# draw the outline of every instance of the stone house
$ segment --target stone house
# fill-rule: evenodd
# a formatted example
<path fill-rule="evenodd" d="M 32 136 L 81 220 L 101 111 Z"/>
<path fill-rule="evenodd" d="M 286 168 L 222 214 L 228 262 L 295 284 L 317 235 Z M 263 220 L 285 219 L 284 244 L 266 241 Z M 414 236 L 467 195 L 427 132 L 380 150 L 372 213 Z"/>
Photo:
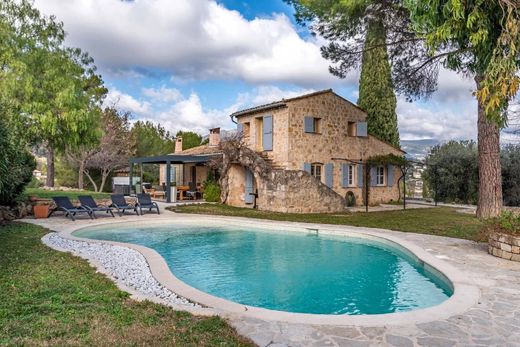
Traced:
<path fill-rule="evenodd" d="M 231 116 L 241 137 L 240 144 L 255 158 L 246 160 L 242 158 L 227 158 L 220 145 L 220 128 L 211 129 L 208 144 L 182 151 L 182 139 L 178 137 L 170 168 L 171 181 L 181 185 L 201 185 L 207 178 L 209 171 L 208 163 L 198 161 L 193 158 L 220 156 L 221 160 L 229 163 L 222 173 L 225 184 L 222 200 L 227 204 L 239 207 L 256 207 L 261 210 L 302 213 L 341 212 L 350 200 L 356 205 L 364 204 L 368 185 L 368 202 L 372 205 L 398 200 L 399 196 L 398 180 L 401 176 L 400 168 L 390 165 L 371 166 L 366 172 L 366 160 L 371 157 L 391 154 L 403 157 L 403 151 L 367 133 L 366 113 L 354 104 L 338 95 L 330 89 L 234 112 Z M 161 164 L 160 183 L 166 183 L 166 166 Z"/>
<path fill-rule="evenodd" d="M 365 196 L 365 179 L 369 180 L 368 201 L 372 205 L 397 200 L 399 196 L 398 181 L 401 175 L 400 169 L 392 165 L 372 166 L 366 173 L 364 164 L 369 157 L 393 154 L 402 157 L 405 153 L 401 150 L 367 133 L 366 113 L 354 104 L 338 95 L 330 89 L 234 112 L 231 116 L 242 136 L 243 143 L 251 150 L 255 151 L 272 168 L 264 176 L 254 168 L 240 162 L 231 164 L 227 171 L 228 191 L 224 201 L 230 205 L 242 207 L 252 207 L 256 205 L 258 209 L 282 212 L 333 212 L 342 211 L 345 207 L 348 196 L 354 198 L 356 205 L 363 205 Z"/>

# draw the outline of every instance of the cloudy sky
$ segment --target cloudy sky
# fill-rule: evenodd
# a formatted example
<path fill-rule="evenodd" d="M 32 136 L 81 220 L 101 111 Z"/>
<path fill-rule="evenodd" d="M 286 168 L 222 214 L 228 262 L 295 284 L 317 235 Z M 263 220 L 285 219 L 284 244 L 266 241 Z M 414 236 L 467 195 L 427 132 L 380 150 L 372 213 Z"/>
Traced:
<path fill-rule="evenodd" d="M 339 94 L 353 102 L 357 102 L 358 73 L 353 73 L 343 81 L 329 74 L 327 61 L 321 57 L 319 48 L 323 43 L 294 22 L 293 10 L 281 0 L 246 1 L 242 0 L 137 0 L 133 1 L 113 0 L 35 0 L 35 5 L 46 15 L 54 15 L 64 24 L 67 35 L 66 43 L 89 52 L 94 59 L 110 91 L 106 102 L 132 112 L 135 119 L 145 119 L 160 123 L 173 132 L 180 130 L 194 130 L 205 134 L 210 127 L 234 128 L 228 115 L 239 109 L 313 91 L 332 88 Z M 436 138 L 440 140 L 476 138 L 476 104 L 471 95 L 473 83 L 447 71 L 441 71 L 439 90 L 431 99 L 413 103 L 398 100 L 399 127 L 402 139 Z"/>

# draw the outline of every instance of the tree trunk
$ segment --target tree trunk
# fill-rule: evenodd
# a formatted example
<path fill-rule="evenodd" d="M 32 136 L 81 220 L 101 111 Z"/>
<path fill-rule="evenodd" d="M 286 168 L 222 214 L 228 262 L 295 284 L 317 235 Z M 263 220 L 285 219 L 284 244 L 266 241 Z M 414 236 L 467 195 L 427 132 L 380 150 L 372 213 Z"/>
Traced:
<path fill-rule="evenodd" d="M 85 161 L 81 158 L 79 163 L 78 176 L 78 189 L 83 190 L 84 188 L 84 177 L 85 165 Z"/>
<path fill-rule="evenodd" d="M 84 172 L 87 177 L 93 186 L 95 192 L 98 192 L 97 184 L 95 182 L 92 178 L 87 170 L 84 171 Z"/>
<path fill-rule="evenodd" d="M 55 160 L 54 149 L 51 145 L 47 145 L 47 167 L 46 186 L 49 187 L 54 187 L 55 173 Z"/>
<path fill-rule="evenodd" d="M 102 176 L 101 183 L 99 187 L 99 192 L 102 192 L 104 188 L 105 182 L 106 184 L 106 179 L 108 176 L 110 172 L 111 171 L 106 172 L 105 170 L 102 170 Z"/>
<path fill-rule="evenodd" d="M 487 117 L 484 107 L 480 101 L 478 103 L 478 153 L 479 175 L 479 189 L 478 196 L 477 217 L 481 219 L 486 219 L 496 217 L 500 215 L 503 204 L 500 153 L 500 129 L 498 125 Z M 479 89 L 482 76 L 476 77 L 477 89 Z"/>

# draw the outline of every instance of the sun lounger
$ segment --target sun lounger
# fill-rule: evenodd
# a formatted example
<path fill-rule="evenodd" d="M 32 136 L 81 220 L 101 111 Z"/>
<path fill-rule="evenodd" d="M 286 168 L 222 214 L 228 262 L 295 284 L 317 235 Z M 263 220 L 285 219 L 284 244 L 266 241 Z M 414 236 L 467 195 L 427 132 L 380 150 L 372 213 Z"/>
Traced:
<path fill-rule="evenodd" d="M 143 207 L 144 209 L 148 208 L 151 213 L 152 209 L 156 209 L 158 214 L 160 214 L 160 212 L 159 207 L 157 203 L 152 201 L 150 195 L 145 193 L 141 193 L 143 194 L 137 194 L 138 204 L 138 205 L 141 215 L 143 214 L 142 211 Z"/>
<path fill-rule="evenodd" d="M 62 196 L 52 198 L 58 207 L 50 214 L 57 210 L 65 212 L 65 217 L 69 218 L 73 221 L 75 221 L 75 215 L 79 213 L 87 213 L 90 218 L 93 219 L 92 213 L 93 212 L 83 207 L 78 207 L 74 206 L 68 197 Z"/>
<path fill-rule="evenodd" d="M 96 217 L 95 212 L 103 212 L 110 213 L 112 217 L 115 217 L 112 208 L 100 205 L 98 205 L 91 195 L 85 195 L 83 196 L 78 196 L 79 200 L 80 200 L 81 206 L 91 211 L 95 219 Z"/>
<path fill-rule="evenodd" d="M 123 194 L 112 194 L 111 197 L 112 204 L 108 207 L 113 207 L 117 209 L 119 215 L 122 216 L 125 212 L 127 210 L 133 210 L 138 216 L 139 214 L 137 207 L 129 204 L 126 201 Z"/>

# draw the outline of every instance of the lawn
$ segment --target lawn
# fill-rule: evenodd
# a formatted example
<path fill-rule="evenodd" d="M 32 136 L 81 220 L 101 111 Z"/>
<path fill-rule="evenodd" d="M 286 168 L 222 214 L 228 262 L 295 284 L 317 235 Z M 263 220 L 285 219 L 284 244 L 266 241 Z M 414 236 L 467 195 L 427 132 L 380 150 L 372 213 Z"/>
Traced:
<path fill-rule="evenodd" d="M 379 228 L 452 237 L 478 241 L 483 240 L 480 231 L 482 224 L 475 216 L 456 212 L 453 208 L 444 207 L 416 209 L 363 213 L 319 214 L 299 214 L 266 212 L 245 208 L 240 208 L 219 204 L 204 204 L 173 207 L 167 208 L 176 212 L 185 213 L 231 216 L 235 216 L 282 221 L 287 221 L 357 226 Z"/>
<path fill-rule="evenodd" d="M 54 196 L 66 196 L 72 199 L 77 200 L 78 195 L 90 195 L 97 199 L 106 199 L 110 197 L 110 193 L 98 193 L 91 191 L 55 191 L 47 190 L 39 188 L 26 188 L 24 194 L 29 197 L 34 196 L 39 198 L 43 198 L 50 199 Z"/>
<path fill-rule="evenodd" d="M 0 226 L 0 244 L 2 248 L 0 255 L 0 345 L 96 345 L 141 346 L 145 345 L 206 346 L 253 346 L 249 341 L 241 337 L 223 320 L 217 317 L 199 317 L 183 312 L 175 311 L 165 306 L 148 302 L 138 302 L 130 299 L 128 294 L 119 290 L 109 279 L 95 271 L 86 261 L 68 254 L 52 250 L 41 243 L 40 238 L 48 231 L 40 227 L 19 222 Z"/>

